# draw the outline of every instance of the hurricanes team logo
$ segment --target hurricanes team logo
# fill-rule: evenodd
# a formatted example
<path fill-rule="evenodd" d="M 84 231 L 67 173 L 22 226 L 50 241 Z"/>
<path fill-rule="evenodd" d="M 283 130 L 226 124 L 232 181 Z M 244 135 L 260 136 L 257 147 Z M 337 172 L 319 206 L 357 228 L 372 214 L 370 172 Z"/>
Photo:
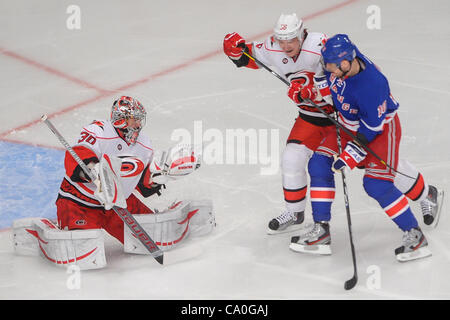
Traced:
<path fill-rule="evenodd" d="M 144 163 L 139 159 L 135 157 L 131 157 L 123 156 L 125 157 L 120 157 L 122 160 L 121 173 L 121 177 L 125 178 L 130 177 L 134 177 L 139 175 L 143 172 L 144 168 Z"/>

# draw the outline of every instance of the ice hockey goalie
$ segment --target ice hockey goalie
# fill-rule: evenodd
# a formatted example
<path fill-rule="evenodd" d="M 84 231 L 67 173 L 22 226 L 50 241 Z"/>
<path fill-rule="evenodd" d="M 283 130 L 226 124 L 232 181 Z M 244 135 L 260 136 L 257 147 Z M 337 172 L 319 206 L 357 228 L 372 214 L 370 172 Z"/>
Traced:
<path fill-rule="evenodd" d="M 142 245 L 124 225 L 122 220 L 111 208 L 116 207 L 127 208 L 156 244 L 164 251 L 171 249 L 183 242 L 189 236 L 204 235 L 212 231 L 215 226 L 215 220 L 211 200 L 183 200 L 170 205 L 167 209 L 158 212 L 149 208 L 139 198 L 146 198 L 156 194 L 159 196 L 166 185 L 197 170 L 201 163 L 199 154 L 192 146 L 180 145 L 171 148 L 156 159 L 150 140 L 141 132 L 146 120 L 146 112 L 139 100 L 123 95 L 113 103 L 109 120 L 95 121 L 83 128 L 77 141 L 72 148 L 90 170 L 89 178 L 71 154 L 66 152 L 64 164 L 66 173 L 61 184 L 56 202 L 57 218 L 54 222 L 49 219 L 38 217 L 20 219 L 13 222 L 13 236 L 15 252 L 20 255 L 28 255 L 41 256 L 46 260 L 56 265 L 78 265 L 82 270 L 104 268 L 106 264 L 104 237 L 106 232 L 122 243 L 126 253 L 146 254 Z M 92 182 L 91 177 L 97 177 Z"/>

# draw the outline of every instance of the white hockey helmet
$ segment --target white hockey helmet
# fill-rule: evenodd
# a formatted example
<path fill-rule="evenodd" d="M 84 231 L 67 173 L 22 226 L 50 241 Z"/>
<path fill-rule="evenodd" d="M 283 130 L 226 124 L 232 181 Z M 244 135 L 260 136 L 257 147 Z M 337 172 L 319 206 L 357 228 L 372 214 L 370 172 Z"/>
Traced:
<path fill-rule="evenodd" d="M 292 39 L 296 37 L 301 40 L 304 28 L 302 20 L 297 17 L 296 13 L 291 14 L 281 14 L 274 28 L 274 35 L 275 39 L 280 40 L 288 40 Z"/>

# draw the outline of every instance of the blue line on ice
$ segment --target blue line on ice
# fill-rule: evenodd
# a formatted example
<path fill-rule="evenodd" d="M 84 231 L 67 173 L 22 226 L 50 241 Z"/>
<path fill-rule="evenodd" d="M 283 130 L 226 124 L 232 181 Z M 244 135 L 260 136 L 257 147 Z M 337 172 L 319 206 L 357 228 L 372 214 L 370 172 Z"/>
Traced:
<path fill-rule="evenodd" d="M 0 229 L 11 227 L 13 220 L 26 217 L 44 217 L 52 219 L 56 217 L 56 207 L 54 203 L 56 199 L 58 190 L 62 179 L 64 175 L 64 168 L 63 164 L 64 156 L 64 151 L 60 150 L 37 147 L 0 141 Z"/>

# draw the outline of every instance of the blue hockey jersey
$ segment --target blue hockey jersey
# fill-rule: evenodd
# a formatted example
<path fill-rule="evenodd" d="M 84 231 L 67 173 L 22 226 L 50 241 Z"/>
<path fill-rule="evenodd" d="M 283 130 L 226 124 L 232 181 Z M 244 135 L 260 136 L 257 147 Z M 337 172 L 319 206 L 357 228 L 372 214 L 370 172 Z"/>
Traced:
<path fill-rule="evenodd" d="M 365 65 L 358 74 L 348 78 L 340 79 L 328 72 L 326 74 L 328 83 L 335 107 L 338 111 L 339 121 L 343 125 L 350 130 L 363 135 L 370 143 L 376 136 L 382 132 L 384 124 L 388 123 L 395 115 L 399 105 L 392 96 L 390 92 L 389 84 L 386 78 L 373 63 L 359 51 L 357 49 L 357 56 Z"/>

